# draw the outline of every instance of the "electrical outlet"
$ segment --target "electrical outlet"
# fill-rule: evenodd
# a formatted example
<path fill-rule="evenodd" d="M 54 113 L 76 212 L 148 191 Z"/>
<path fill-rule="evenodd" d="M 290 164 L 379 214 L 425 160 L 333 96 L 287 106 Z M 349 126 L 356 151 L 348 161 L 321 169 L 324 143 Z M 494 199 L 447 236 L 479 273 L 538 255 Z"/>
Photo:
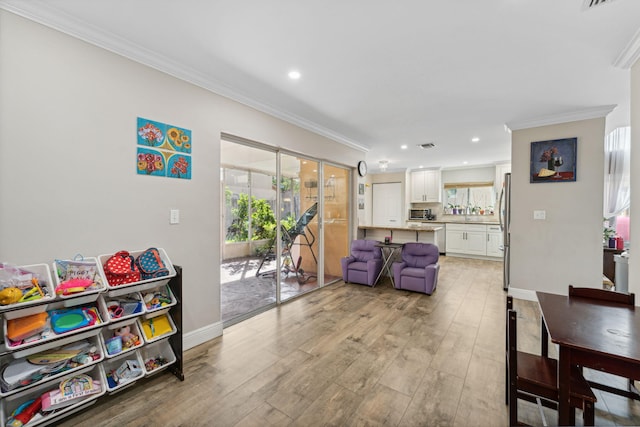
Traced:
<path fill-rule="evenodd" d="M 180 213 L 178 209 L 171 209 L 170 214 L 170 224 L 179 224 L 180 220 Z"/>
<path fill-rule="evenodd" d="M 533 219 L 536 220 L 545 220 L 546 218 L 546 211 L 544 210 L 534 210 L 533 215 Z"/>

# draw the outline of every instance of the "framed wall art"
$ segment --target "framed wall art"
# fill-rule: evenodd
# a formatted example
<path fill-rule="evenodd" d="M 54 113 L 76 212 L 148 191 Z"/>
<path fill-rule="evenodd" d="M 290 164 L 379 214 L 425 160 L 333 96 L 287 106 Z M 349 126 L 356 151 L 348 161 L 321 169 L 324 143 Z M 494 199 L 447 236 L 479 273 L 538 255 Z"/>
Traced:
<path fill-rule="evenodd" d="M 576 181 L 577 149 L 577 137 L 560 139 L 531 142 L 530 173 L 530 183 L 536 183 L 570 182 Z"/>

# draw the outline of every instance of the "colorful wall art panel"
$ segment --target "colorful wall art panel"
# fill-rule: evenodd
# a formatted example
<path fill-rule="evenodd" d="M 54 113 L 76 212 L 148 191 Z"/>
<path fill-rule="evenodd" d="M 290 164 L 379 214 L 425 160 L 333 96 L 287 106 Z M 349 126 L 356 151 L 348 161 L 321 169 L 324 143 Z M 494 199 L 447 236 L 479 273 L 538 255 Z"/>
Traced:
<path fill-rule="evenodd" d="M 192 142 L 190 130 L 138 117 L 137 122 L 137 173 L 144 175 L 163 176 L 173 178 L 191 179 L 191 167 L 192 161 L 191 154 Z"/>

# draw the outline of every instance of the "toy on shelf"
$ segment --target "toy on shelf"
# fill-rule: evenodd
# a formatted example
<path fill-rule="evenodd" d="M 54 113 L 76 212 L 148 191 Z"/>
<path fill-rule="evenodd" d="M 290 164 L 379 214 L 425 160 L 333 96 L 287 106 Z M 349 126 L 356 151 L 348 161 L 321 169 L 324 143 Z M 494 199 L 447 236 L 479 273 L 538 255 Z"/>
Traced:
<path fill-rule="evenodd" d="M 47 412 L 66 407 L 75 404 L 80 399 L 96 393 L 99 393 L 102 389 L 99 381 L 95 381 L 92 377 L 83 374 L 69 378 L 61 382 L 57 388 L 44 393 L 42 396 L 42 410 Z"/>
<path fill-rule="evenodd" d="M 18 407 L 11 415 L 6 424 L 7 427 L 21 427 L 26 424 L 41 410 L 42 406 L 42 400 L 41 396 L 36 398 L 28 401 Z"/>
<path fill-rule="evenodd" d="M 165 287 L 161 289 L 157 289 L 144 293 L 143 298 L 146 305 L 147 310 L 151 310 L 170 305 L 172 301 L 168 288 Z"/>
<path fill-rule="evenodd" d="M 56 275 L 57 285 L 55 289 L 56 294 L 65 297 L 71 297 L 81 293 L 85 293 L 89 291 L 95 292 L 99 292 L 106 289 L 106 281 L 99 268 L 97 258 L 90 257 L 85 259 L 81 255 L 77 255 L 73 260 L 56 260 L 53 265 Z"/>
<path fill-rule="evenodd" d="M 0 306 L 8 306 L 14 304 L 37 301 L 46 297 L 53 298 L 46 284 L 46 279 L 39 274 L 26 268 L 14 266 L 10 264 L 0 263 Z M 39 266 L 29 266 L 32 267 L 41 267 Z"/>
<path fill-rule="evenodd" d="M 105 343 L 107 353 L 111 356 L 141 345 L 141 341 L 139 336 L 131 332 L 131 328 L 130 325 L 125 325 L 115 330 L 113 337 L 106 340 Z"/>

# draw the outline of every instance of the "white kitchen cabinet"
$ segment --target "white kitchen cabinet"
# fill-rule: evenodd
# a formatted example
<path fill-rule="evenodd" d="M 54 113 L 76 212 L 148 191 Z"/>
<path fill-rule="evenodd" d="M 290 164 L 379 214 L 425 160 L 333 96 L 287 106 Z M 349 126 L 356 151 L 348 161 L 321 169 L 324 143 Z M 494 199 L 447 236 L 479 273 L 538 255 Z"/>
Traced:
<path fill-rule="evenodd" d="M 486 255 L 492 257 L 497 257 L 502 258 L 503 254 L 501 247 L 503 243 L 503 234 L 501 230 L 499 225 L 487 225 L 487 234 L 486 251 Z"/>
<path fill-rule="evenodd" d="M 447 255 L 452 254 L 460 254 L 486 256 L 486 247 L 487 232 L 486 225 L 482 224 L 446 224 L 446 251 Z"/>
<path fill-rule="evenodd" d="M 440 254 L 441 253 L 445 253 L 446 247 L 446 236 L 445 223 L 438 223 L 430 222 L 426 224 L 437 227 L 442 227 L 441 229 L 437 231 L 436 236 L 436 242 L 435 242 L 439 249 Z"/>
<path fill-rule="evenodd" d="M 411 202 L 419 203 L 422 202 L 441 202 L 442 199 L 441 194 L 441 172 L 438 170 L 423 170 L 411 172 Z"/>

